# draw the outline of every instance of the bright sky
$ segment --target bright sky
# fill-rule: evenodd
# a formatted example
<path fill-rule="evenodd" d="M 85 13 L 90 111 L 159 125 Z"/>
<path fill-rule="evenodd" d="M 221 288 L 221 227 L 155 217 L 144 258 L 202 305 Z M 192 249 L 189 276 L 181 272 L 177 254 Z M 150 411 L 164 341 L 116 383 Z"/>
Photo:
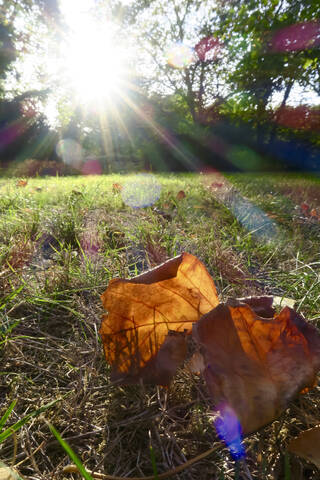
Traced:
<path fill-rule="evenodd" d="M 66 34 L 62 55 L 62 60 L 65 71 L 67 83 L 71 85 L 77 95 L 79 102 L 84 103 L 110 97 L 120 85 L 128 73 L 128 66 L 131 55 L 133 55 L 128 46 L 123 44 L 123 38 L 118 38 L 116 25 L 108 19 L 107 13 L 98 18 L 93 16 L 95 4 L 94 0 L 61 0 L 61 9 L 65 22 L 69 30 Z"/>
<path fill-rule="evenodd" d="M 134 56 L 134 47 L 123 43 L 129 39 L 117 36 L 117 26 L 109 20 L 106 12 L 97 18 L 95 6 L 95 0 L 60 0 L 60 6 L 66 30 L 59 33 L 59 42 L 54 34 L 49 40 L 45 35 L 40 39 L 39 51 L 25 55 L 23 62 L 20 68 L 21 76 L 18 81 L 21 90 L 34 89 L 44 89 L 44 84 L 53 90 L 53 95 L 49 96 L 45 112 L 49 119 L 50 123 L 54 124 L 58 115 L 57 106 L 58 97 L 66 87 L 66 91 L 73 91 L 76 103 L 84 105 L 109 100 L 120 87 L 130 72 L 128 70 L 130 61 Z M 9 88 L 15 89 L 17 85 L 17 79 L 13 77 L 8 80 Z M 23 25 L 24 20 L 19 20 Z"/>
<path fill-rule="evenodd" d="M 128 75 L 129 64 L 132 59 L 137 63 L 137 55 L 134 39 L 123 38 L 123 35 L 117 36 L 117 26 L 109 20 L 107 10 L 97 18 L 96 11 L 96 0 L 60 0 L 60 6 L 66 27 L 66 31 L 61 34 L 63 40 L 58 51 L 56 38 L 49 39 L 47 46 L 42 46 L 43 50 L 40 55 L 36 53 L 28 56 L 23 64 L 21 78 L 22 89 L 33 88 L 43 89 L 43 83 L 47 83 L 54 91 L 54 95 L 49 99 L 45 112 L 52 124 L 57 116 L 57 100 L 60 93 L 59 88 L 63 88 L 63 83 L 73 90 L 76 102 L 83 105 L 109 100 L 118 91 Z M 313 92 L 304 92 L 299 87 L 295 87 L 290 96 L 288 103 L 294 105 L 301 103 L 319 103 L 319 97 Z M 272 105 L 279 104 L 284 96 L 282 91 L 273 96 Z M 14 86 L 15 80 L 11 79 Z M 132 0 L 127 0 L 127 4 Z"/>

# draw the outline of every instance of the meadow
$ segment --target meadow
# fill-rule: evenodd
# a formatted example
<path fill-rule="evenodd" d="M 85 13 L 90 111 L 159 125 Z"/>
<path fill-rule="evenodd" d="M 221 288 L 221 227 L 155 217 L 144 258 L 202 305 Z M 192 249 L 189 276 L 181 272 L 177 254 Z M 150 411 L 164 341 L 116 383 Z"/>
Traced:
<path fill-rule="evenodd" d="M 280 303 L 294 305 L 296 310 L 316 326 L 320 327 L 320 178 L 299 174 L 207 174 L 155 175 L 145 191 L 140 177 L 134 189 L 125 195 L 127 183 L 134 185 L 132 176 L 119 175 L 58 178 L 0 179 L 0 415 L 8 414 L 0 424 L 0 460 L 15 469 L 20 478 L 36 479 L 77 479 L 80 474 L 65 469 L 71 460 L 49 428 L 48 422 L 53 425 L 91 474 L 100 478 L 153 476 L 162 479 L 161 473 L 175 468 L 215 447 L 211 454 L 178 473 L 173 471 L 172 478 L 187 479 L 319 479 L 319 471 L 315 465 L 288 453 L 287 444 L 291 438 L 319 422 L 320 386 L 292 402 L 286 412 L 268 426 L 245 438 L 246 456 L 245 467 L 231 458 L 228 450 L 218 439 L 210 416 L 212 408 L 203 378 L 182 367 L 168 389 L 145 385 L 122 386 L 111 382 L 98 331 L 103 310 L 100 297 L 113 277 L 130 278 L 183 252 L 188 252 L 198 257 L 205 265 L 215 282 L 221 301 L 231 298 L 265 294 L 277 296 Z"/>

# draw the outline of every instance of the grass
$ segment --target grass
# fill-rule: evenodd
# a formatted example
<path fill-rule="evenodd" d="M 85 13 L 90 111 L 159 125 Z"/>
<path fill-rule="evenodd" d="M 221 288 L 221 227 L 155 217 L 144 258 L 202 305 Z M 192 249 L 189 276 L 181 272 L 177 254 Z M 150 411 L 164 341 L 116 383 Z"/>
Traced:
<path fill-rule="evenodd" d="M 293 175 L 231 175 L 220 177 L 183 174 L 156 176 L 161 188 L 161 197 L 148 207 L 133 208 L 122 201 L 121 191 L 113 184 L 126 185 L 126 176 L 82 177 L 30 179 L 25 187 L 16 187 L 16 179 L 0 179 L 0 413 L 15 431 L 15 447 L 10 434 L 0 444 L 0 460 L 11 465 L 15 448 L 14 462 L 22 477 L 36 479 L 77 479 L 79 474 L 62 472 L 70 459 L 51 432 L 47 423 L 53 424 L 87 470 L 118 476 L 140 477 L 165 472 L 217 445 L 213 453 L 175 476 L 180 479 L 218 479 L 248 478 L 245 469 L 235 465 L 226 448 L 220 446 L 210 419 L 210 404 L 203 380 L 182 368 L 168 390 L 150 386 L 119 386 L 111 383 L 98 332 L 102 310 L 100 297 L 112 277 L 131 277 L 186 250 L 202 260 L 213 277 L 222 300 L 232 297 L 267 293 L 294 299 L 298 310 L 316 325 L 320 325 L 319 305 L 320 289 L 319 219 L 304 212 L 300 205 L 304 202 L 320 212 L 320 184 L 317 178 Z M 286 446 L 291 437 L 318 422 L 319 386 L 308 394 L 299 397 L 280 418 L 267 427 L 245 439 L 247 454 L 246 464 L 253 479 L 320 478 L 315 466 L 287 454 Z M 61 399 L 40 415 L 31 415 L 57 399 Z M 185 197 L 176 194 L 183 189 Z"/>

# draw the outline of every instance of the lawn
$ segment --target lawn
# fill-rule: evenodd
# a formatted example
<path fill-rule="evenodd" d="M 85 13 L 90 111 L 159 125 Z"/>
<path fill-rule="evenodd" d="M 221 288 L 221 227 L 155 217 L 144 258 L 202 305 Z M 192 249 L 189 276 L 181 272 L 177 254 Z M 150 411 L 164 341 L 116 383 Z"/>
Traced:
<path fill-rule="evenodd" d="M 221 444 L 212 425 L 212 408 L 203 378 L 182 367 L 169 388 L 140 385 L 120 386 L 111 382 L 98 331 L 103 311 L 100 297 L 113 277 L 130 278 L 183 252 L 190 252 L 202 261 L 214 279 L 221 301 L 236 297 L 265 294 L 279 296 L 283 303 L 294 302 L 296 310 L 316 326 L 320 326 L 320 180 L 315 177 L 299 175 L 241 174 L 223 176 L 215 174 L 155 175 L 149 183 L 147 177 L 108 176 L 34 178 L 24 182 L 17 179 L 0 179 L 0 313 L 1 317 L 0 414 L 4 415 L 12 401 L 16 403 L 3 430 L 33 412 L 24 425 L 5 438 L 0 437 L 0 459 L 7 465 L 15 466 L 22 478 L 38 479 L 77 479 L 80 475 L 62 470 L 72 461 L 49 429 L 48 421 L 53 425 L 89 470 L 119 477 L 141 477 L 166 472 L 214 447 L 214 451 L 172 478 L 205 480 L 242 478 L 265 479 L 319 479 L 319 471 L 314 465 L 286 452 L 289 440 L 300 432 L 319 423 L 320 386 L 298 397 L 281 416 L 270 425 L 245 438 L 246 465 L 234 462 L 225 446 Z"/>

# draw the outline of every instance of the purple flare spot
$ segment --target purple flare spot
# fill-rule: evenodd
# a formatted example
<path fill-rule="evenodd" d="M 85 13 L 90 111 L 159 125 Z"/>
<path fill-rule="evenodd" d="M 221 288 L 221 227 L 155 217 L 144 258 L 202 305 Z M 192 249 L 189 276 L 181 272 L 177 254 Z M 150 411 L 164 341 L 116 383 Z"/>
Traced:
<path fill-rule="evenodd" d="M 1 130 L 0 131 L 0 150 L 4 149 L 6 147 L 11 143 L 16 140 L 18 136 L 22 133 L 17 125 L 12 125 L 6 127 Z"/>
<path fill-rule="evenodd" d="M 210 36 L 209 36 L 202 39 L 197 43 L 195 47 L 195 51 L 200 61 L 212 61 L 216 59 L 221 49 L 221 42 L 217 38 Z"/>
<path fill-rule="evenodd" d="M 277 31 L 274 35 L 272 41 L 272 51 L 289 52 L 303 50 L 319 46 L 320 42 L 320 23 L 316 21 L 312 21 L 308 22 L 303 22 L 288 26 Z"/>
<path fill-rule="evenodd" d="M 98 159 L 94 158 L 91 158 L 87 160 L 82 167 L 81 172 L 85 175 L 101 175 L 102 173 L 102 168 L 100 163 Z"/>
<path fill-rule="evenodd" d="M 231 455 L 234 460 L 239 460 L 245 458 L 245 449 L 242 440 L 242 431 L 240 423 L 236 414 L 232 407 L 227 404 L 223 404 L 218 407 L 219 412 L 219 416 L 214 420 L 214 425 L 218 434 L 219 438 L 223 440 L 229 449 Z"/>

